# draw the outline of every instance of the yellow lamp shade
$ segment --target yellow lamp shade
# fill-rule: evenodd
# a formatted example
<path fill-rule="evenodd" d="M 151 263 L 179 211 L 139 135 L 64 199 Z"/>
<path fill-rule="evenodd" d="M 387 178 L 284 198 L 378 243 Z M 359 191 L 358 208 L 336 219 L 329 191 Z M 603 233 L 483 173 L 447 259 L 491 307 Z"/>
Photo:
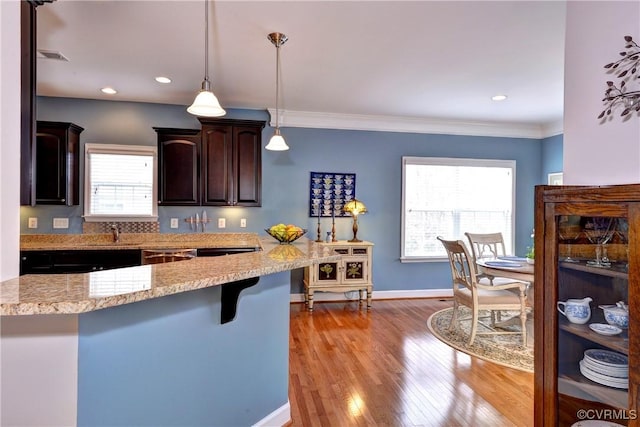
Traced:
<path fill-rule="evenodd" d="M 354 198 L 354 199 L 346 203 L 344 207 L 343 208 L 344 211 L 349 213 L 354 216 L 356 216 L 360 214 L 363 214 L 367 212 L 367 208 L 365 204 L 362 202 Z"/>

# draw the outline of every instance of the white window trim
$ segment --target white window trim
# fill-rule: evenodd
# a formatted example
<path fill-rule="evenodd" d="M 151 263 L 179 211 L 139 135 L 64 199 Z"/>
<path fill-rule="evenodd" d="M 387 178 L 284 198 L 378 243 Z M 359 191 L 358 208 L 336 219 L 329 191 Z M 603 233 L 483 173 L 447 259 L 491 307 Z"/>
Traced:
<path fill-rule="evenodd" d="M 158 194 L 157 189 L 157 147 L 153 146 L 127 145 L 111 144 L 85 143 L 84 200 L 84 213 L 83 217 L 86 222 L 132 221 L 141 222 L 154 222 L 158 220 L 156 195 Z M 101 214 L 97 215 L 89 213 L 90 201 L 91 196 L 90 191 L 91 186 L 89 182 L 91 163 L 89 160 L 89 154 L 125 154 L 153 156 L 153 186 L 152 191 L 153 199 L 151 215 L 109 215 Z"/>
<path fill-rule="evenodd" d="M 433 256 L 429 257 L 419 256 L 405 256 L 405 192 L 406 178 L 405 165 L 412 164 L 458 166 L 493 167 L 507 167 L 511 168 L 513 172 L 512 199 L 512 217 L 511 235 L 515 237 L 516 221 L 516 160 L 460 158 L 433 157 L 420 157 L 402 156 L 402 183 L 401 196 L 402 200 L 401 213 L 401 250 L 400 263 L 427 262 L 449 262 L 446 256 L 439 257 Z M 514 253 L 515 243 L 515 238 L 511 238 L 511 248 L 504 248 L 510 253 Z"/>

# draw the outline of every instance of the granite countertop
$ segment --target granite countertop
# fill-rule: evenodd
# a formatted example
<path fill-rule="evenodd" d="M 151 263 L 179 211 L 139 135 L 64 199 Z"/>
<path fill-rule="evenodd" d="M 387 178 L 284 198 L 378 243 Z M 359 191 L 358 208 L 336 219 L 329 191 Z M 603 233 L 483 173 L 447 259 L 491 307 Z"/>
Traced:
<path fill-rule="evenodd" d="M 329 248 L 303 237 L 291 245 L 281 245 L 271 237 L 260 238 L 257 234 L 247 233 L 212 233 L 208 235 L 174 235 L 170 246 L 156 246 L 156 248 L 180 248 L 179 244 L 185 244 L 187 248 L 199 243 L 210 248 L 215 240 L 223 247 L 233 242 L 233 247 L 243 244 L 260 246 L 262 250 L 254 252 L 216 257 L 200 257 L 171 263 L 147 265 L 78 274 L 31 274 L 0 282 L 0 315 L 72 314 L 76 314 L 218 285 L 264 275 L 301 268 L 321 262 L 338 260 L 342 257 Z M 64 249 L 66 245 L 59 240 L 56 244 L 28 243 L 21 249 Z M 77 243 L 67 242 L 69 249 L 81 249 Z M 137 245 L 123 245 L 129 248 Z M 160 235 L 164 238 L 172 235 Z M 157 239 L 154 244 L 161 244 Z"/>
<path fill-rule="evenodd" d="M 20 246 L 21 251 L 50 250 L 100 250 L 107 249 L 112 250 L 135 249 L 187 249 L 210 248 L 260 248 L 260 237 L 255 233 L 188 233 L 184 234 L 172 233 L 165 234 L 155 233 L 121 233 L 119 242 L 114 242 L 112 233 L 105 234 L 47 234 L 21 235 Z"/>

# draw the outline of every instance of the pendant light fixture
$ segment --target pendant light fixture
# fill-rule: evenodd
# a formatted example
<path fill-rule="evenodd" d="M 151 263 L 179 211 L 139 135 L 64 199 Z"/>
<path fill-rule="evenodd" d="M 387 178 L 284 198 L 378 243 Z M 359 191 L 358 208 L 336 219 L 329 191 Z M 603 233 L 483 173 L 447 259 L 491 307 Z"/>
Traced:
<path fill-rule="evenodd" d="M 286 143 L 280 132 L 279 123 L 279 106 L 278 102 L 279 98 L 279 85 L 280 75 L 279 71 L 280 63 L 280 48 L 289 38 L 285 35 L 277 32 L 268 34 L 268 38 L 276 48 L 276 125 L 274 134 L 265 148 L 272 151 L 284 151 L 289 149 L 289 147 Z"/>
<path fill-rule="evenodd" d="M 192 105 L 187 108 L 187 112 L 196 116 L 215 117 L 224 116 L 227 112 L 221 107 L 217 98 L 211 90 L 211 84 L 209 80 L 208 71 L 208 29 L 209 25 L 208 18 L 208 11 L 209 7 L 208 0 L 205 0 L 205 75 L 202 84 L 201 90 L 197 95 Z"/>

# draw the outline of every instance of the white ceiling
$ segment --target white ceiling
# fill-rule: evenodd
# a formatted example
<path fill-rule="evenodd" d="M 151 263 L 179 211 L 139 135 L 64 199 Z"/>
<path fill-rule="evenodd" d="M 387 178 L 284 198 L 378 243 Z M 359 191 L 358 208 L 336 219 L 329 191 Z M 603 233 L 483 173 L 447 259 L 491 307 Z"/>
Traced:
<path fill-rule="evenodd" d="M 267 34 L 276 31 L 286 34 L 290 39 L 281 49 L 281 108 L 288 111 L 395 117 L 414 120 L 440 120 L 536 126 L 545 126 L 562 121 L 565 8 L 565 1 L 234 1 L 211 1 L 209 19 L 209 74 L 216 94 L 224 108 L 266 109 L 275 107 L 275 47 L 267 40 Z M 70 62 L 38 58 L 37 94 L 45 96 L 117 100 L 190 105 L 204 78 L 204 1 L 93 1 L 59 0 L 38 8 L 38 49 L 60 51 Z M 110 85 L 119 91 L 115 96 L 103 95 L 99 88 Z M 160 75 L 171 77 L 172 83 L 164 86 L 153 79 Z M 502 102 L 490 101 L 494 94 L 506 94 L 509 98 Z"/>

